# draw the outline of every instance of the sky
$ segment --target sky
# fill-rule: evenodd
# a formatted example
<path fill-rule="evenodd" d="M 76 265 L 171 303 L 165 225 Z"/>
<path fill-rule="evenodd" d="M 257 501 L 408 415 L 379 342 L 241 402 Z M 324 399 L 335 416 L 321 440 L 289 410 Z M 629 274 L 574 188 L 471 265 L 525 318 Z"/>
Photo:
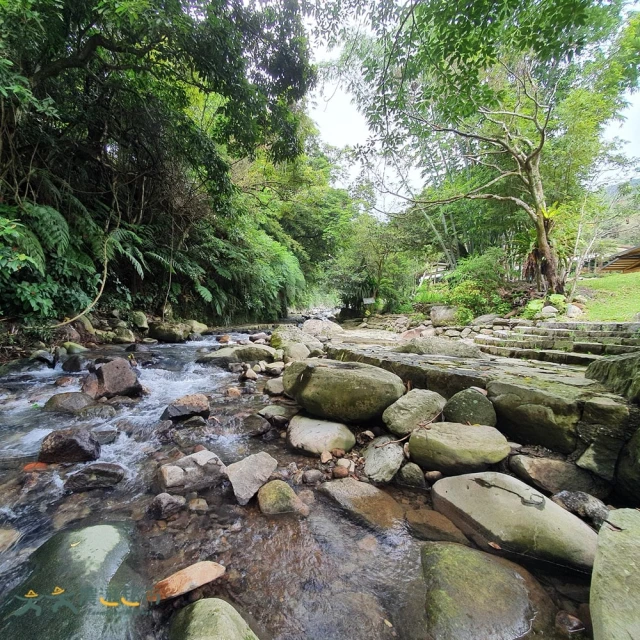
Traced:
<path fill-rule="evenodd" d="M 326 143 L 338 147 L 350 146 L 365 142 L 369 133 L 366 121 L 353 104 L 349 95 L 335 85 L 316 90 L 312 100 L 311 116 L 318 126 L 322 140 Z M 640 92 L 629 98 L 629 105 L 622 114 L 624 119 L 622 123 L 617 122 L 611 123 L 606 129 L 605 134 L 606 138 L 611 139 L 618 137 L 625 141 L 624 149 L 627 155 L 640 158 Z"/>

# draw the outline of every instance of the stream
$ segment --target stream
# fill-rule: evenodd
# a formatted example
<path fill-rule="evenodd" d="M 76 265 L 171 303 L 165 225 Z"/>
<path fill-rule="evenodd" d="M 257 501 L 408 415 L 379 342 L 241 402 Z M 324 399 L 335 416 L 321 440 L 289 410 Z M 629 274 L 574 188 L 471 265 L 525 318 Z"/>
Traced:
<path fill-rule="evenodd" d="M 20 540 L 0 556 L 0 607 L 9 592 L 28 577 L 26 561 L 34 550 L 59 531 L 105 523 L 123 523 L 131 532 L 131 552 L 128 562 L 139 580 L 148 586 L 199 560 L 214 560 L 227 568 L 224 578 L 199 589 L 199 596 L 224 596 L 248 618 L 262 640 L 334 639 L 369 640 L 392 638 L 424 640 L 424 586 L 421 574 L 420 542 L 403 531 L 380 536 L 354 523 L 312 487 L 302 484 L 294 488 L 311 509 L 308 519 L 290 515 L 268 518 L 261 513 L 254 499 L 246 508 L 238 505 L 228 485 L 198 492 L 210 505 L 206 514 L 184 510 L 176 521 L 155 521 L 146 511 L 157 490 L 152 486 L 158 465 L 192 452 L 195 445 L 204 445 L 228 464 L 264 450 L 278 460 L 278 471 L 286 477 L 298 470 L 317 468 L 317 459 L 291 452 L 277 429 L 261 437 L 251 437 L 243 420 L 267 406 L 279 402 L 262 394 L 263 376 L 254 391 L 230 398 L 225 392 L 230 387 L 242 388 L 237 375 L 213 366 L 194 364 L 200 351 L 219 347 L 217 340 L 210 338 L 178 345 L 161 344 L 135 354 L 141 381 L 149 393 L 137 402 L 118 407 L 115 418 L 82 420 L 71 415 L 45 412 L 41 408 L 53 394 L 80 390 L 81 374 L 70 374 L 41 365 L 0 378 L 0 527 L 19 530 Z M 52 430 L 80 425 L 113 425 L 121 431 L 114 443 L 103 445 L 99 462 L 115 462 L 126 468 L 126 478 L 113 488 L 68 494 L 63 489 L 64 476 L 83 465 L 52 465 L 53 470 L 24 473 L 24 464 L 36 460 L 41 441 Z M 177 398 L 190 393 L 205 393 L 211 400 L 212 414 L 205 427 L 181 430 L 173 442 L 162 442 L 154 430 L 166 406 Z M 188 594 L 155 608 L 150 615 L 132 616 L 126 630 L 116 637 L 165 639 L 172 612 L 191 601 Z M 428 493 L 391 486 L 387 489 L 401 504 L 419 506 L 429 503 Z M 107 346 L 83 355 L 92 358 L 108 355 L 127 356 L 122 346 Z M 71 377 L 64 386 L 56 386 L 56 380 Z M 234 342 L 248 337 L 233 333 Z"/>

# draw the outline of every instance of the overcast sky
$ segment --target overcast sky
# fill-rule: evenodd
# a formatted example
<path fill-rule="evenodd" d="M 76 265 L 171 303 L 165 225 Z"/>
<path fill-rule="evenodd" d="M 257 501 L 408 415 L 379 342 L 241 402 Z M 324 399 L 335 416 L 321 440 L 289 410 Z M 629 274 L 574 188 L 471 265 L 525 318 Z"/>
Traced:
<path fill-rule="evenodd" d="M 364 118 L 352 103 L 349 95 L 334 87 L 325 87 L 323 92 L 317 90 L 313 97 L 315 104 L 311 110 L 311 116 L 318 126 L 322 139 L 328 144 L 339 147 L 364 143 L 368 136 L 368 128 Z M 610 139 L 617 137 L 626 141 L 624 149 L 628 155 L 640 158 L 640 92 L 630 97 L 630 106 L 623 112 L 624 122 L 611 124 L 607 127 L 605 135 Z"/>

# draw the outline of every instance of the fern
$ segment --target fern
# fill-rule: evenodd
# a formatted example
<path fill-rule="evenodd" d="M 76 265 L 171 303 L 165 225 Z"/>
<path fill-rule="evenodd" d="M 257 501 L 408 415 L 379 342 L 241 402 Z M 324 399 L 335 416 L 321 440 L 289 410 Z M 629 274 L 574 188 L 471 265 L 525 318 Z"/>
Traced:
<path fill-rule="evenodd" d="M 194 288 L 205 301 L 205 302 L 210 303 L 212 302 L 213 298 L 211 291 L 199 283 L 194 281 Z"/>
<path fill-rule="evenodd" d="M 29 228 L 25 227 L 20 230 L 20 236 L 17 240 L 17 244 L 21 252 L 28 256 L 31 259 L 34 266 L 41 275 L 44 275 L 45 271 L 45 254 L 42 246 L 39 240 L 33 232 Z"/>
<path fill-rule="evenodd" d="M 68 223 L 59 211 L 50 206 L 27 203 L 23 207 L 23 212 L 28 219 L 22 222 L 31 229 L 37 236 L 41 244 L 44 249 L 59 256 L 63 256 L 69 247 L 70 237 Z"/>

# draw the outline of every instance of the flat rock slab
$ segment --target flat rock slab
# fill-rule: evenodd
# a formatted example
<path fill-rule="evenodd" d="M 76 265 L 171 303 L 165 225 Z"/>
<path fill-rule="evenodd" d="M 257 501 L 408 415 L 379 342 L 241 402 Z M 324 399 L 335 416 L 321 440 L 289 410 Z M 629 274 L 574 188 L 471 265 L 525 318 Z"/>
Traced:
<path fill-rule="evenodd" d="M 221 577 L 226 571 L 225 567 L 217 563 L 209 561 L 201 561 L 183 569 L 173 574 L 167 578 L 156 583 L 153 588 L 153 594 L 158 596 L 162 602 L 163 601 L 189 592 L 199 587 L 209 583 Z"/>
<path fill-rule="evenodd" d="M 371 420 L 380 417 L 386 408 L 392 404 L 404 394 L 405 390 L 402 380 L 397 376 L 374 366 L 352 362 L 347 363 L 331 360 L 319 360 L 311 359 L 294 363 L 286 369 L 283 378 L 285 392 L 310 413 L 321 418 L 346 422 L 358 422 Z"/>
<path fill-rule="evenodd" d="M 521 561 L 524 556 L 589 573 L 592 567 L 596 548 L 597 535 L 587 524 L 516 478 L 495 472 L 486 472 L 441 479 L 432 486 L 433 508 L 445 515 L 473 541 L 486 551 L 507 554 L 511 553 Z"/>
<path fill-rule="evenodd" d="M 277 467 L 278 463 L 274 458 L 265 452 L 251 455 L 238 462 L 232 464 L 226 467 L 226 474 L 230 481 L 237 500 L 240 505 L 246 505 L 249 501 L 268 480 Z"/>
<path fill-rule="evenodd" d="M 590 601 L 594 640 L 628 640 L 640 637 L 640 512 L 636 510 L 621 509 L 609 512 L 608 522 L 605 522 L 600 530 L 591 584 Z"/>
<path fill-rule="evenodd" d="M 509 465 L 512 471 L 523 480 L 553 494 L 563 491 L 578 491 L 587 493 L 601 499 L 606 497 L 610 493 L 611 487 L 607 482 L 578 467 L 573 463 L 555 459 L 531 457 L 517 454 L 509 459 Z"/>
<path fill-rule="evenodd" d="M 540 585 L 528 572 L 512 562 L 458 544 L 443 542 L 431 542 L 424 545 L 421 553 L 423 573 L 427 590 L 426 603 L 427 621 L 426 636 L 434 640 L 511 640 L 536 636 L 555 637 L 554 626 L 556 610 L 551 600 Z"/>
<path fill-rule="evenodd" d="M 427 471 L 440 471 L 446 474 L 465 473 L 484 470 L 490 464 L 495 464 L 506 458 L 510 451 L 510 447 L 505 437 L 494 427 L 479 425 L 468 425 L 445 422 L 436 422 L 427 427 L 415 430 L 409 440 L 410 459 Z"/>
<path fill-rule="evenodd" d="M 369 484 L 361 482 L 352 478 L 345 478 L 325 483 L 320 486 L 319 491 L 327 495 L 354 518 L 376 530 L 383 532 L 403 527 L 404 521 L 404 511 L 400 504 L 385 492 Z"/>
<path fill-rule="evenodd" d="M 334 449 L 342 449 L 349 452 L 356 443 L 355 436 L 345 424 L 297 415 L 291 418 L 287 432 L 288 443 L 292 447 L 313 454 L 319 455 L 324 451 L 330 451 Z"/>

